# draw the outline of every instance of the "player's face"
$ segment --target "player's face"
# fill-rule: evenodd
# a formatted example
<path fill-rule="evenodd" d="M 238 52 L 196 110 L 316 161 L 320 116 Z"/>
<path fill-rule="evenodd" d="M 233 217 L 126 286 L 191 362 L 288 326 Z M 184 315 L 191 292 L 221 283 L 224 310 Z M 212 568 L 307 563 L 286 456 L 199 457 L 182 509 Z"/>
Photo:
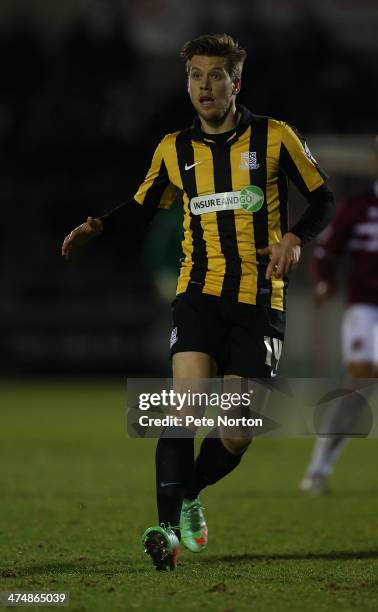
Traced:
<path fill-rule="evenodd" d="M 226 58 L 222 57 L 211 57 L 194 55 L 190 61 L 188 77 L 188 91 L 193 105 L 199 116 L 209 123 L 218 124 L 222 122 L 229 110 L 235 99 L 235 95 L 239 92 L 240 86 L 240 79 L 232 80 L 226 68 Z"/>

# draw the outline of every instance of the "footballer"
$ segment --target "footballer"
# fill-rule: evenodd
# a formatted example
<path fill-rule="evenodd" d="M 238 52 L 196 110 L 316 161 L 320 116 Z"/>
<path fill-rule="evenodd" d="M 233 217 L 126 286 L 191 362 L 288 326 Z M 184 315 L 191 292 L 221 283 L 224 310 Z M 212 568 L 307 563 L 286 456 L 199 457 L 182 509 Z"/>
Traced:
<path fill-rule="evenodd" d="M 347 305 L 343 318 L 341 333 L 341 342 L 343 362 L 347 370 L 348 384 L 353 388 L 363 379 L 378 378 L 378 182 L 377 178 L 361 192 L 340 202 L 333 221 L 317 241 L 312 259 L 314 283 L 314 295 L 317 305 L 321 305 L 334 294 L 337 284 L 337 262 L 348 254 L 349 262 L 347 282 Z M 312 495 L 321 495 L 328 492 L 327 482 L 340 455 L 348 439 L 347 435 L 335 435 L 317 438 L 311 459 L 300 485 L 302 492 Z M 354 432 L 365 405 L 355 400 L 352 408 L 346 396 L 329 409 L 321 425 L 321 430 L 332 432 Z M 373 391 L 375 386 L 369 386 L 363 390 L 366 400 Z M 376 153 L 378 159 L 377 140 Z"/>
<path fill-rule="evenodd" d="M 156 149 L 146 176 L 133 198 L 103 217 L 91 218 L 67 235 L 61 252 L 67 259 L 72 251 L 102 233 L 109 235 L 126 227 L 131 207 L 147 217 L 160 208 L 169 208 L 180 194 L 183 204 L 183 255 L 172 312 L 173 319 L 170 348 L 174 381 L 215 377 L 268 378 L 275 376 L 284 338 L 288 274 L 298 262 L 301 246 L 321 231 L 332 219 L 334 208 L 333 197 L 327 185 L 327 178 L 297 131 L 284 122 L 265 116 L 259 116 L 237 103 L 246 53 L 228 34 L 206 34 L 187 42 L 180 51 L 187 71 L 187 88 L 196 116 L 191 126 L 164 136 Z M 156 445 L 156 486 L 158 521 L 144 532 L 143 547 L 158 570 L 176 569 L 180 543 L 196 554 L 207 546 L 208 532 L 199 495 L 204 488 L 219 481 L 237 467 L 251 442 L 251 437 L 233 437 L 224 430 L 211 431 L 202 442 L 198 456 L 194 456 L 194 431 L 186 427 L 166 427 Z M 308 203 L 299 221 L 290 227 L 288 216 L 288 180 L 295 184 Z"/>

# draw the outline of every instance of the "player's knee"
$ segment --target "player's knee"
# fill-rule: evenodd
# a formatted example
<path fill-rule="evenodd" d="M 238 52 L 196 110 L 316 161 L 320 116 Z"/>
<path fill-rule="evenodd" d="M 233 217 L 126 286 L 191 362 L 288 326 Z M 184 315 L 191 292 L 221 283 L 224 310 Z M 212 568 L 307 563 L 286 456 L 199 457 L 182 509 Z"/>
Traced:
<path fill-rule="evenodd" d="M 230 438 L 222 438 L 222 442 L 225 448 L 231 453 L 236 455 L 241 454 L 246 450 L 251 443 L 253 438 L 244 437 L 236 438 L 238 437 Z"/>
<path fill-rule="evenodd" d="M 209 355 L 205 353 L 192 351 L 184 352 L 175 353 L 172 358 L 173 377 L 176 379 L 202 379 L 211 378 L 216 375 L 217 367 L 214 359 Z"/>
<path fill-rule="evenodd" d="M 350 377 L 355 378 L 374 378 L 375 373 L 375 369 L 373 364 L 368 362 L 354 362 L 348 364 L 348 370 Z"/>

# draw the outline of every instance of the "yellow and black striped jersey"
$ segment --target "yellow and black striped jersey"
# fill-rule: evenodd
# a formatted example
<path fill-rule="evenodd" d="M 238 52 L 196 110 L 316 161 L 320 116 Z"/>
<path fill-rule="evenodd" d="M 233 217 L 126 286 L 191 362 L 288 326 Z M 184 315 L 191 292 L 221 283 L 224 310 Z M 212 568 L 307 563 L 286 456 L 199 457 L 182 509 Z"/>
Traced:
<path fill-rule="evenodd" d="M 228 296 L 245 303 L 262 305 L 281 310 L 285 310 L 286 280 L 277 279 L 265 280 L 265 272 L 269 257 L 257 255 L 257 249 L 277 243 L 288 230 L 287 196 L 288 178 L 293 181 L 306 198 L 325 183 L 326 176 L 312 156 L 305 143 L 295 130 L 285 123 L 268 117 L 254 115 L 242 107 L 238 107 L 241 118 L 236 128 L 226 134 L 213 135 L 202 133 L 198 118 L 191 128 L 166 135 L 156 149 L 149 171 L 134 197 L 136 203 L 149 208 L 169 208 L 179 193 L 183 196 L 183 259 L 177 287 L 177 294 L 193 290 L 217 296 Z"/>

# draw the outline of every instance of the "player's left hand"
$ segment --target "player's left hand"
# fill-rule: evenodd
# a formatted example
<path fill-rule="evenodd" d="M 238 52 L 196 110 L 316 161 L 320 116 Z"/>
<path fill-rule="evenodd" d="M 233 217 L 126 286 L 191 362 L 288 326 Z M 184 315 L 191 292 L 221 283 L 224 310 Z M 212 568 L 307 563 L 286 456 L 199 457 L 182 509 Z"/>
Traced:
<path fill-rule="evenodd" d="M 289 273 L 297 264 L 299 260 L 301 251 L 301 241 L 295 234 L 288 232 L 283 237 L 279 243 L 257 250 L 258 255 L 270 255 L 270 263 L 268 264 L 265 277 L 268 281 L 273 273 L 276 279 L 281 279 Z"/>

